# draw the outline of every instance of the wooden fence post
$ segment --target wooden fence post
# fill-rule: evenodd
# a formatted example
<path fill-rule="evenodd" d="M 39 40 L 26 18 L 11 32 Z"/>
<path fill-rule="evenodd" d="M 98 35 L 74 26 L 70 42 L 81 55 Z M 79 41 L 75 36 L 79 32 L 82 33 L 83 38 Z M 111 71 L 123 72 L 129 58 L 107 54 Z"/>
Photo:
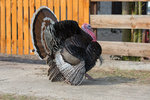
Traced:
<path fill-rule="evenodd" d="M 1 37 L 0 35 L 1 39 L 1 46 L 0 50 L 1 48 L 1 53 L 5 53 L 6 51 L 6 50 L 5 44 L 6 46 L 5 34 L 6 34 L 5 27 L 6 29 L 5 24 L 5 17 L 6 19 L 5 14 L 5 0 L 1 0 L 1 35 L 0 33 Z"/>
<path fill-rule="evenodd" d="M 27 55 L 29 54 L 29 25 L 28 27 L 29 23 L 29 17 L 28 12 L 29 8 L 28 10 L 29 5 L 28 4 L 28 0 L 24 0 L 24 54 Z"/>
<path fill-rule="evenodd" d="M 11 1 L 10 0 L 6 0 L 7 4 L 6 2 L 6 26 L 7 24 L 6 29 L 6 38 L 7 42 L 6 40 L 7 44 L 6 43 L 7 47 L 6 45 L 7 48 L 7 54 L 11 54 Z"/>
<path fill-rule="evenodd" d="M 12 0 L 12 54 L 17 54 L 17 8 L 16 10 L 17 6 L 17 1 L 16 0 Z"/>
<path fill-rule="evenodd" d="M 97 14 L 97 6 L 100 6 L 96 3 L 98 2 L 91 2 L 90 5 L 90 14 L 95 15 Z M 97 38 L 97 29 L 95 27 L 93 30 Z"/>

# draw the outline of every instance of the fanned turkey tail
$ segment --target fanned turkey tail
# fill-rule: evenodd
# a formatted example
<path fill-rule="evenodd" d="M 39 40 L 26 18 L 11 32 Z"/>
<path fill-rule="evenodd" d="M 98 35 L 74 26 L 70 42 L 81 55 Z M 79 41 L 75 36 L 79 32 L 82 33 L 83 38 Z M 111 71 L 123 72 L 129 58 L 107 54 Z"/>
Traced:
<path fill-rule="evenodd" d="M 32 40 L 34 48 L 34 51 L 39 57 L 41 59 L 47 58 L 47 63 L 49 66 L 48 74 L 49 78 L 49 80 L 54 81 L 59 81 L 64 80 L 64 78 L 57 67 L 56 68 L 56 64 L 54 61 L 53 63 L 54 57 L 55 56 L 50 54 L 54 51 L 52 51 L 53 47 L 52 49 L 53 44 L 49 44 L 54 42 L 51 41 L 55 40 L 54 37 L 53 33 L 51 31 L 51 24 L 53 24 L 58 21 L 57 20 L 56 16 L 54 14 L 48 7 L 43 6 L 41 7 L 37 10 L 36 11 L 33 16 L 31 26 L 31 32 Z M 47 57 L 48 54 L 48 59 Z"/>
<path fill-rule="evenodd" d="M 34 48 L 34 52 L 38 55 L 40 59 L 43 59 L 48 55 L 46 54 L 50 52 L 47 50 L 47 46 L 46 41 L 47 43 L 45 36 L 44 31 L 47 26 L 51 24 L 52 24 L 57 21 L 57 19 L 55 15 L 53 13 L 48 7 L 43 6 L 39 8 L 34 14 L 32 20 L 31 26 L 31 30 L 32 40 Z M 49 38 L 51 38 L 50 36 Z"/>

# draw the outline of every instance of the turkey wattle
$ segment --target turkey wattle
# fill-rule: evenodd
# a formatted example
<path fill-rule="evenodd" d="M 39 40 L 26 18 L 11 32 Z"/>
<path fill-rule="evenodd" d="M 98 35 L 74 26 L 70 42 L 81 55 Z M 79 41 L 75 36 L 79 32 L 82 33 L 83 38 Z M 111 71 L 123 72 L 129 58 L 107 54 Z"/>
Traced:
<path fill-rule="evenodd" d="M 81 29 L 76 21 L 69 20 L 61 21 L 58 22 L 56 17 L 50 9 L 46 7 L 40 7 L 34 14 L 33 19 L 32 17 L 31 29 L 32 39 L 34 47 L 35 52 L 40 58 L 41 59 L 46 59 L 49 66 L 48 75 L 50 80 L 53 81 L 65 81 L 73 85 L 79 85 L 82 81 L 87 71 L 88 71 L 94 66 L 96 62 L 100 57 L 102 51 L 101 47 L 97 41 L 95 36 L 90 25 L 88 24 L 83 24 Z"/>

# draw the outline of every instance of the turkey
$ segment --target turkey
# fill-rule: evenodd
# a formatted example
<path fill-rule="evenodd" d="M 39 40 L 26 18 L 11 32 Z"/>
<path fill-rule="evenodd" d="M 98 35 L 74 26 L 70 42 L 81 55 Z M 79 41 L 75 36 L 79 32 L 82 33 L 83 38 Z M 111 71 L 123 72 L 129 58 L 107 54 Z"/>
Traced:
<path fill-rule="evenodd" d="M 96 42 L 96 37 L 92 31 L 93 31 L 90 25 L 88 24 L 83 24 L 81 28 L 79 26 L 77 22 L 72 20 L 58 21 L 55 15 L 54 14 L 48 7 L 42 6 L 35 12 L 32 19 L 31 28 L 31 32 L 32 40 L 34 47 L 34 52 L 38 55 L 40 59 L 46 60 L 46 61 L 49 66 L 48 74 L 49 78 L 52 82 L 59 81 L 64 81 L 72 85 L 77 85 L 81 84 L 87 71 L 88 72 L 91 68 L 93 68 L 98 58 L 102 63 L 101 55 L 102 51 L 101 47 L 97 41 Z"/>

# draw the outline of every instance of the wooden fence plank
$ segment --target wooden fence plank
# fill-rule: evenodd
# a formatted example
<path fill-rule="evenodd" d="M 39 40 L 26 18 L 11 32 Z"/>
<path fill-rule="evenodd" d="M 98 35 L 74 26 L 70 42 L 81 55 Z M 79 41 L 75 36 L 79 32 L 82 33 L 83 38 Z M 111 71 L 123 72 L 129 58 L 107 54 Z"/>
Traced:
<path fill-rule="evenodd" d="M 79 0 L 73 0 L 73 20 L 77 21 L 78 23 L 78 10 L 79 10 L 78 6 Z"/>
<path fill-rule="evenodd" d="M 59 9 L 60 5 L 60 0 L 54 0 L 54 12 L 59 22 L 60 18 L 60 7 Z"/>
<path fill-rule="evenodd" d="M 89 12 L 89 0 L 84 0 L 84 23 L 89 23 L 89 15 L 90 17 Z"/>
<path fill-rule="evenodd" d="M 52 0 L 48 0 L 48 6 L 53 12 L 54 1 Z"/>
<path fill-rule="evenodd" d="M 150 19 L 150 15 L 91 15 L 90 18 L 91 26 L 94 28 L 121 28 L 130 29 L 128 28 L 135 29 L 150 29 L 150 21 L 147 21 Z"/>
<path fill-rule="evenodd" d="M 6 32 L 7 46 L 7 54 L 11 54 L 11 4 L 10 0 L 6 0 L 7 4 L 6 5 L 6 26 L 7 24 L 6 28 Z"/>
<path fill-rule="evenodd" d="M 42 2 L 42 6 L 47 6 L 46 0 L 41 0 Z"/>
<path fill-rule="evenodd" d="M 66 0 L 61 0 L 61 20 L 66 20 Z"/>
<path fill-rule="evenodd" d="M 35 0 L 36 2 L 36 9 L 40 8 L 41 4 L 41 0 Z"/>
<path fill-rule="evenodd" d="M 18 53 L 19 55 L 23 55 L 23 14 L 22 9 L 23 11 L 22 6 L 23 8 L 23 4 L 22 0 L 19 0 L 18 3 Z"/>
<path fill-rule="evenodd" d="M 84 22 L 84 0 L 80 0 L 79 5 L 79 26 L 83 26 L 82 25 Z"/>
<path fill-rule="evenodd" d="M 12 54 L 17 54 L 17 8 L 16 10 L 17 5 L 17 1 L 16 0 L 12 0 Z"/>
<path fill-rule="evenodd" d="M 68 20 L 72 20 L 73 18 L 73 1 L 71 0 L 67 0 L 67 18 Z"/>
<path fill-rule="evenodd" d="M 1 53 L 5 53 L 5 48 L 6 50 L 5 46 L 6 42 L 5 44 L 6 40 L 5 42 L 5 0 L 1 0 L 1 35 L 0 33 L 1 37 Z"/>
<path fill-rule="evenodd" d="M 102 47 L 102 53 L 105 54 L 115 55 L 130 56 L 137 56 L 146 57 L 150 57 L 150 51 L 149 47 L 150 49 L 150 44 L 148 43 L 138 43 L 122 42 L 113 42 L 103 41 L 99 41 L 99 42 Z"/>
<path fill-rule="evenodd" d="M 28 10 L 28 0 L 24 0 L 24 54 L 27 54 L 25 55 L 29 54 L 29 23 Z"/>
<path fill-rule="evenodd" d="M 91 0 L 91 2 L 95 2 L 104 1 L 110 1 L 123 2 L 134 2 L 141 1 L 145 2 L 150 1 L 150 0 Z"/>
<path fill-rule="evenodd" d="M 34 0 L 30 0 L 30 23 L 31 23 L 34 11 L 34 8 L 35 4 Z M 29 36 L 30 36 L 30 51 L 33 50 L 33 44 L 32 43 L 31 32 Z M 32 52 L 30 52 L 30 54 L 35 54 Z M 31 29 L 31 26 L 30 27 Z"/>

